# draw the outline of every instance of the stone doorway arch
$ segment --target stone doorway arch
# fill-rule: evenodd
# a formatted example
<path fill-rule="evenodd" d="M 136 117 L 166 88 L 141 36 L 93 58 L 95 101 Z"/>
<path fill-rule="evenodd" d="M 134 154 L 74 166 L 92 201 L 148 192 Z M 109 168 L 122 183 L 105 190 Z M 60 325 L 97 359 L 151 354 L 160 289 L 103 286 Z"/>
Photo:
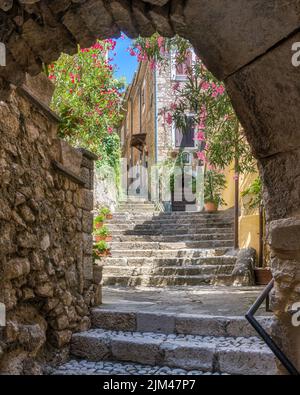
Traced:
<path fill-rule="evenodd" d="M 300 302 L 300 255 L 299 251 L 300 225 L 300 135 L 298 128 L 300 113 L 298 106 L 300 96 L 299 69 L 292 65 L 292 44 L 300 41 L 300 8 L 298 0 L 287 1 L 273 0 L 266 2 L 259 0 L 109 0 L 52 0 L 0 0 L 0 39 L 7 47 L 7 66 L 0 69 L 0 92 L 4 99 L 9 81 L 17 85 L 22 83 L 26 72 L 34 76 L 41 71 L 43 62 L 47 64 L 57 59 L 61 52 L 74 53 L 78 42 L 81 46 L 89 46 L 98 38 L 117 37 L 122 30 L 131 37 L 152 35 L 156 30 L 161 34 L 167 36 L 178 34 L 190 40 L 208 68 L 226 85 L 236 111 L 246 131 L 248 139 L 258 160 L 264 184 L 264 196 L 269 226 L 269 236 L 272 249 L 272 261 L 276 284 L 274 295 L 274 308 L 278 321 L 274 328 L 274 334 L 280 342 L 284 338 L 283 347 L 292 360 L 300 367 L 300 330 L 292 327 L 290 311 L 293 302 Z"/>

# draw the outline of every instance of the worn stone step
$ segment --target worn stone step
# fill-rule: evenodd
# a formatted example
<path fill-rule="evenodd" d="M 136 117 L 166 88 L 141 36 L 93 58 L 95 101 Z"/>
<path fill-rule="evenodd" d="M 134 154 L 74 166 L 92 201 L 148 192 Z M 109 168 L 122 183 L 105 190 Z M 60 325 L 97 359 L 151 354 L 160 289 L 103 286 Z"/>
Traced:
<path fill-rule="evenodd" d="M 208 256 L 206 257 L 200 257 L 196 258 L 186 257 L 181 258 L 175 257 L 160 258 L 150 257 L 151 258 L 143 257 L 121 257 L 117 258 L 109 257 L 102 260 L 97 261 L 97 264 L 101 266 L 125 266 L 134 267 L 143 266 L 152 267 L 157 267 L 174 266 L 181 267 L 197 265 L 234 265 L 236 261 L 236 257 L 232 256 Z"/>
<path fill-rule="evenodd" d="M 232 278 L 231 274 L 213 274 L 191 275 L 153 275 L 155 274 L 147 275 L 138 275 L 134 276 L 130 275 L 129 276 L 123 275 L 110 275 L 104 274 L 102 282 L 104 286 L 140 287 L 138 286 L 147 287 L 160 287 L 187 286 L 202 286 L 200 285 L 228 286 L 232 285 Z"/>
<path fill-rule="evenodd" d="M 140 332 L 147 332 L 171 334 L 178 334 L 221 337 L 255 337 L 257 333 L 243 316 L 222 316 L 193 314 L 175 313 L 168 313 L 161 311 L 146 312 L 141 310 L 133 310 L 128 307 L 120 309 L 120 306 L 104 306 L 92 309 L 91 316 L 93 328 L 97 328 L 109 330 Z M 273 322 L 272 317 L 266 317 L 262 316 L 257 318 L 258 322 L 269 332 Z"/>
<path fill-rule="evenodd" d="M 144 236 L 142 235 L 157 236 L 174 236 L 185 235 L 190 234 L 194 236 L 203 235 L 201 234 L 209 235 L 218 233 L 219 234 L 233 234 L 233 227 L 223 228 L 198 228 L 192 229 L 188 227 L 178 227 L 174 229 L 169 227 L 162 230 L 156 229 L 150 229 L 146 227 L 143 229 L 136 229 L 133 227 L 126 227 L 126 229 L 120 229 L 117 225 L 111 226 L 110 224 L 109 228 L 114 236 L 125 235 Z"/>
<path fill-rule="evenodd" d="M 126 208 L 130 210 L 130 209 L 141 208 L 152 208 L 154 212 L 156 207 L 155 204 L 147 202 L 129 202 L 127 203 L 121 203 L 117 206 L 117 210 L 121 208 L 122 209 L 126 209 Z"/>
<path fill-rule="evenodd" d="M 129 217 L 123 217 L 119 218 L 115 216 L 111 220 L 107 220 L 107 223 L 110 224 L 127 223 L 139 225 L 153 225 L 160 226 L 172 224 L 176 225 L 193 224 L 219 225 L 233 225 L 233 222 L 231 220 L 217 219 L 219 218 L 214 219 L 210 218 L 193 218 L 189 219 L 184 217 L 182 218 L 172 218 L 148 217 L 141 217 L 137 218 Z"/>
<path fill-rule="evenodd" d="M 123 249 L 115 250 L 111 251 L 112 257 L 116 258 L 119 257 L 145 257 L 168 258 L 181 258 L 185 257 L 194 258 L 212 256 L 221 256 L 231 249 L 229 248 L 224 248 L 212 249 L 204 248 L 198 249 L 192 248 L 188 249 L 189 248 L 181 250 L 173 250 L 167 249 L 163 250 L 155 249 Z"/>
<path fill-rule="evenodd" d="M 71 352 L 73 356 L 93 361 L 114 360 L 131 362 L 144 364 L 166 366 L 191 370 L 194 369 L 209 372 L 219 372 L 231 374 L 253 375 L 272 374 L 276 373 L 275 358 L 271 352 L 257 337 L 249 338 L 219 337 L 191 335 L 161 334 L 155 333 L 112 331 L 100 329 L 96 329 L 73 335 L 71 345 Z"/>
<path fill-rule="evenodd" d="M 202 212 L 156 212 L 155 216 L 164 217 L 200 217 L 219 218 L 228 218 L 233 219 L 233 215 L 231 213 L 219 212 L 212 213 Z"/>
<path fill-rule="evenodd" d="M 140 241 L 128 242 L 114 242 L 107 243 L 112 251 L 117 250 L 131 249 L 136 250 L 141 250 L 158 249 L 162 250 L 166 249 L 170 250 L 171 249 L 176 250 L 196 248 L 208 248 L 229 247 L 233 247 L 233 239 L 226 240 L 220 240 L 194 241 L 176 242 L 172 243 L 162 242 L 147 242 L 149 241 L 144 242 Z"/>
<path fill-rule="evenodd" d="M 168 242 L 168 243 L 172 242 L 195 241 L 219 240 L 234 240 L 234 233 L 227 233 L 196 234 L 174 235 L 129 235 L 127 234 L 117 235 L 113 232 L 113 240 L 121 242 L 138 241 L 149 241 Z"/>
<path fill-rule="evenodd" d="M 231 275 L 235 265 L 213 265 L 191 266 L 178 267 L 178 266 L 153 267 L 143 266 L 134 267 L 118 266 L 112 266 L 104 265 L 103 268 L 103 278 L 105 279 L 115 277 L 127 277 L 155 276 L 175 276 L 182 276 L 186 277 L 195 276 L 209 275 L 213 276 L 225 274 Z"/>
<path fill-rule="evenodd" d="M 103 375 L 111 376 L 118 375 L 124 375 L 128 376 L 133 375 L 180 375 L 206 375 L 211 374 L 216 375 L 220 375 L 220 373 L 209 373 L 198 370 L 190 370 L 175 368 L 171 368 L 167 366 L 155 366 L 133 363 L 114 361 L 107 361 L 95 362 L 83 360 L 72 360 L 51 371 L 51 375 L 92 375 L 102 376 Z"/>
<path fill-rule="evenodd" d="M 190 234 L 198 235 L 201 234 L 226 233 L 233 233 L 233 227 L 231 226 L 214 227 L 200 226 L 190 226 L 186 225 L 180 226 L 171 226 L 157 227 L 147 226 L 139 227 L 132 225 L 128 224 L 118 225 L 108 225 L 110 232 L 114 235 L 121 235 L 125 234 L 134 235 L 159 235 L 174 236 Z"/>
<path fill-rule="evenodd" d="M 131 214 L 154 213 L 152 214 L 154 214 L 156 210 L 155 207 L 146 205 L 137 205 L 139 206 L 127 207 L 118 207 L 115 213 L 115 215 L 117 218 L 119 214 L 121 214 L 125 213 L 130 215 Z"/>

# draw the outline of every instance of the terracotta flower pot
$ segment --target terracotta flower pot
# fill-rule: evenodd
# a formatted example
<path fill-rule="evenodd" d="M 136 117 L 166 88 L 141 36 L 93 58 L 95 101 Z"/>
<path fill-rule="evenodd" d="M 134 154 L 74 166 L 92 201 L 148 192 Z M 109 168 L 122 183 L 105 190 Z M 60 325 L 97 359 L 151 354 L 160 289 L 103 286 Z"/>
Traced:
<path fill-rule="evenodd" d="M 111 214 L 107 214 L 106 217 L 107 220 L 109 220 L 113 219 L 113 215 Z"/>
<path fill-rule="evenodd" d="M 95 228 L 98 229 L 102 228 L 104 224 L 103 222 L 97 222 L 99 223 L 95 223 Z"/>
<path fill-rule="evenodd" d="M 95 237 L 95 242 L 97 243 L 101 241 L 105 241 L 106 237 L 105 236 L 97 235 Z"/>
<path fill-rule="evenodd" d="M 272 279 L 272 273 L 270 269 L 271 268 L 255 268 L 254 270 L 255 276 L 255 280 L 257 285 L 268 285 Z"/>
<path fill-rule="evenodd" d="M 111 242 L 112 240 L 112 236 L 107 236 L 105 239 L 106 242 Z"/>
<path fill-rule="evenodd" d="M 217 207 L 215 203 L 213 202 L 206 202 L 204 206 L 205 206 L 205 211 L 209 213 L 212 213 L 217 211 Z"/>

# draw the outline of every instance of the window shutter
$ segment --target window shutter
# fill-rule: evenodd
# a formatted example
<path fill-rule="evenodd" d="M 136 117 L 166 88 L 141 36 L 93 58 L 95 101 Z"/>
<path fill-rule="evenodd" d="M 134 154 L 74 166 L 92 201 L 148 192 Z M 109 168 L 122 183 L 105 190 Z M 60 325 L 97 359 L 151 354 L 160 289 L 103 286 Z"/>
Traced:
<path fill-rule="evenodd" d="M 181 130 L 176 127 L 175 128 L 175 147 L 180 147 L 182 143 L 183 138 L 183 134 Z"/>
<path fill-rule="evenodd" d="M 171 53 L 171 78 L 173 81 L 176 80 L 176 54 L 174 50 L 172 50 Z"/>

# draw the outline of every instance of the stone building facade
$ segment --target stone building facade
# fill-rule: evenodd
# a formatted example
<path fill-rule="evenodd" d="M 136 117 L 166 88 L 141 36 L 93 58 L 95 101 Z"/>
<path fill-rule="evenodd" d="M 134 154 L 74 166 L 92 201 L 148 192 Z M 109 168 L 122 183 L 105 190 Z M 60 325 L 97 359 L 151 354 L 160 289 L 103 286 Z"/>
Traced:
<path fill-rule="evenodd" d="M 154 200 L 151 194 L 151 172 L 154 166 L 161 166 L 167 161 L 171 159 L 175 161 L 181 151 L 185 157 L 186 165 L 195 169 L 200 163 L 195 154 L 197 147 L 194 137 L 193 126 L 186 132 L 175 128 L 174 123 L 168 120 L 168 113 L 174 100 L 174 86 L 184 84 L 187 78 L 187 68 L 183 65 L 176 65 L 174 57 L 170 54 L 169 62 L 160 67 L 151 67 L 151 62 L 141 62 L 132 83 L 128 88 L 125 99 L 125 117 L 121 129 L 122 155 L 127 161 L 129 171 L 128 180 L 129 188 L 134 179 L 139 177 L 142 188 L 148 186 L 148 191 L 144 195 Z M 128 194 L 134 194 L 139 187 L 139 183 L 135 182 L 134 189 Z M 145 175 L 146 180 L 142 178 L 143 167 L 149 174 Z M 192 51 L 190 56 L 196 56 Z"/>
<path fill-rule="evenodd" d="M 90 328 L 89 307 L 101 303 L 101 286 L 94 281 L 93 272 L 92 246 L 94 155 L 87 151 L 75 149 L 56 137 L 59 118 L 47 108 L 52 88 L 45 78 L 27 79 L 27 84 L 21 88 L 12 87 L 7 102 L 0 102 L 0 130 L 1 134 L 0 161 L 0 228 L 1 232 L 0 245 L 0 302 L 4 304 L 6 309 L 6 326 L 1 328 L 0 349 L 0 373 L 25 374 L 40 373 L 43 362 L 57 357 L 61 359 L 67 356 L 68 346 L 72 333 Z M 36 91 L 32 92 L 33 87 L 38 88 L 38 96 Z"/>

